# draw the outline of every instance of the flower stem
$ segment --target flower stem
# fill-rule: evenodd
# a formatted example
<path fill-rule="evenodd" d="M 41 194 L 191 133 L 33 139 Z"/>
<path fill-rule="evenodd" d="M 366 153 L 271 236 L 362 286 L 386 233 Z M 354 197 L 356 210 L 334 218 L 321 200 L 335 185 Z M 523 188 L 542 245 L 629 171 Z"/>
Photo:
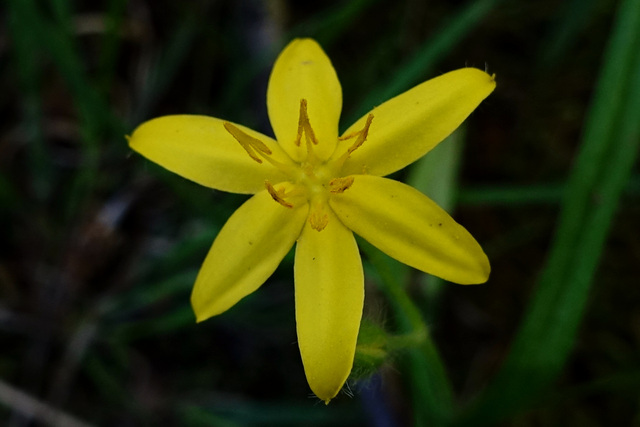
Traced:
<path fill-rule="evenodd" d="M 391 349 L 407 348 L 404 370 L 408 371 L 407 379 L 410 383 L 415 420 L 414 425 L 442 426 L 447 424 L 451 417 L 453 407 L 451 386 L 441 359 L 424 321 L 422 315 L 405 290 L 404 283 L 409 269 L 384 254 L 368 243 L 361 240 L 359 244 L 373 266 L 379 278 L 377 284 L 388 300 L 393 310 L 399 331 L 402 335 L 389 339 L 388 344 Z"/>

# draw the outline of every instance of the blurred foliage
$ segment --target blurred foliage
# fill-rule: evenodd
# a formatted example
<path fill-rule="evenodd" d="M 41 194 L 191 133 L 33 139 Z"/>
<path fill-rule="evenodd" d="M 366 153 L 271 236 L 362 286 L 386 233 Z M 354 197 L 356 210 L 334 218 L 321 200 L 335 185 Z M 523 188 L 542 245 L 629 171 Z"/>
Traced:
<path fill-rule="evenodd" d="M 582 426 L 640 425 L 640 267 L 640 178 L 637 167 L 640 115 L 640 0 L 393 1 L 371 0 L 309 2 L 272 0 L 166 2 L 139 0 L 7 0 L 0 5 L 0 344 L 0 422 L 4 425 L 354 426 L 437 425 Z M 343 127 L 375 105 L 437 74 L 471 65 L 497 74 L 498 87 L 457 133 L 410 169 L 397 174 L 445 206 L 481 242 L 493 265 L 489 283 L 474 287 L 447 285 L 402 266 L 362 242 L 367 278 L 365 337 L 372 353 L 389 350 L 387 360 L 368 360 L 376 375 L 352 380 L 346 392 L 327 407 L 310 398 L 296 344 L 291 255 L 260 290 L 223 315 L 196 325 L 188 299 L 197 270 L 216 234 L 244 198 L 203 188 L 169 173 L 129 151 L 124 136 L 140 122 L 162 114 L 191 113 L 227 118 L 271 135 L 265 107 L 266 83 L 275 55 L 294 36 L 316 37 L 334 63 L 344 90 Z"/>

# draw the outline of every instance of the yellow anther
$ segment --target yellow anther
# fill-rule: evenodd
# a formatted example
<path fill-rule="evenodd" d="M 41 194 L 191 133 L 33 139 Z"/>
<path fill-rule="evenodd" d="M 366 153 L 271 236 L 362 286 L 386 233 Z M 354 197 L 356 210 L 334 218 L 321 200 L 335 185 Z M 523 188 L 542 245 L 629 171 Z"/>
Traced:
<path fill-rule="evenodd" d="M 369 130 L 374 117 L 373 114 L 368 114 L 364 127 L 361 130 L 344 135 L 338 138 L 341 141 L 350 140 L 348 139 L 356 138 L 356 141 L 338 158 L 337 158 L 333 164 L 338 170 L 343 166 L 345 161 L 349 158 L 351 154 L 365 142 L 368 136 Z"/>
<path fill-rule="evenodd" d="M 319 144 L 318 143 L 315 134 L 311 126 L 308 115 L 307 104 L 307 100 L 303 98 L 300 101 L 300 106 L 299 119 L 297 133 L 295 141 L 294 140 L 295 145 L 299 147 L 301 144 L 301 139 L 304 131 L 307 143 L 311 142 L 315 145 Z"/>
<path fill-rule="evenodd" d="M 321 231 L 326 227 L 329 221 L 329 215 L 325 210 L 324 203 L 319 203 L 313 206 L 309 216 L 309 224 L 314 230 Z"/>
<path fill-rule="evenodd" d="M 293 204 L 290 203 L 285 200 L 286 194 L 284 188 L 277 190 L 271 185 L 269 181 L 265 181 L 265 186 L 267 190 L 273 199 L 280 204 L 285 207 L 289 208 L 293 208 Z"/>
<path fill-rule="evenodd" d="M 342 193 L 346 190 L 353 184 L 354 180 L 354 176 L 347 176 L 349 177 L 336 178 L 332 179 L 329 183 L 329 191 L 335 194 Z"/>
<path fill-rule="evenodd" d="M 369 114 L 367 117 L 366 122 L 364 126 L 361 130 L 342 136 L 337 139 L 342 140 L 347 140 L 352 138 L 357 137 L 356 141 L 352 145 L 347 151 L 348 155 L 350 154 L 362 145 L 366 140 L 373 118 L 373 114 Z"/>
<path fill-rule="evenodd" d="M 234 125 L 228 122 L 224 122 L 223 125 L 226 130 L 238 141 L 252 159 L 261 164 L 264 161 L 257 155 L 268 156 L 273 152 L 261 141 L 247 134 Z"/>

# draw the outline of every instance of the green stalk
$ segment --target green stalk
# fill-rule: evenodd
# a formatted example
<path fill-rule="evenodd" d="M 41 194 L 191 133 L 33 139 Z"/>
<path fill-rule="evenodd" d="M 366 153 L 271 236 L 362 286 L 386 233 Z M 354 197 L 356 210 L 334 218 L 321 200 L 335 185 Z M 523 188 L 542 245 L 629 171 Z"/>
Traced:
<path fill-rule="evenodd" d="M 28 166 L 30 171 L 32 190 L 38 200 L 45 201 L 50 197 L 51 189 L 54 182 L 54 171 L 48 159 L 49 155 L 44 139 L 43 126 L 43 108 L 40 96 L 42 81 L 42 68 L 39 63 L 40 42 L 32 31 L 36 27 L 37 23 L 30 19 L 26 2 L 17 0 L 7 1 L 8 25 L 12 41 L 16 67 L 15 71 L 19 82 L 22 95 L 21 103 L 23 119 L 23 126 L 27 136 L 29 156 L 29 162 Z"/>
<path fill-rule="evenodd" d="M 412 165 L 406 183 L 419 190 L 430 198 L 446 211 L 451 213 L 454 208 L 458 183 L 457 183 L 465 134 L 464 124 L 426 155 Z M 424 302 L 420 305 L 428 323 L 434 322 L 439 316 L 443 289 L 446 287 L 446 281 L 436 276 L 422 273 L 416 277 L 420 287 Z"/>
<path fill-rule="evenodd" d="M 534 404 L 560 373 L 572 349 L 580 321 L 584 314 L 589 293 L 607 235 L 621 195 L 630 176 L 640 142 L 640 31 L 640 0 L 626 0 L 621 3 L 604 60 L 594 99 L 589 111 L 579 155 L 570 177 L 551 253 L 535 294 L 512 348 L 502 368 L 483 396 L 464 415 L 458 425 L 492 425 Z"/>
<path fill-rule="evenodd" d="M 389 83 L 376 89 L 372 89 L 356 110 L 344 123 L 353 123 L 373 107 L 403 92 L 417 83 L 425 80 L 425 76 L 432 72 L 434 66 L 468 35 L 496 5 L 501 0 L 479 0 L 470 2 L 447 23 L 439 31 L 435 31 L 433 37 L 428 39 L 408 62 L 398 67 Z"/>
<path fill-rule="evenodd" d="M 412 342 L 417 341 L 417 345 L 407 349 L 405 361 L 406 365 L 407 379 L 410 385 L 413 400 L 414 420 L 414 425 L 426 425 L 434 427 L 447 425 L 451 417 L 453 409 L 453 394 L 450 383 L 436 347 L 431 338 L 420 311 L 413 302 L 405 290 L 403 276 L 404 266 L 384 254 L 364 240 L 359 239 L 359 246 L 366 253 L 369 260 L 376 270 L 380 278 L 379 283 L 380 288 L 391 305 L 399 332 L 409 337 Z M 420 341 L 414 338 L 421 337 Z"/>

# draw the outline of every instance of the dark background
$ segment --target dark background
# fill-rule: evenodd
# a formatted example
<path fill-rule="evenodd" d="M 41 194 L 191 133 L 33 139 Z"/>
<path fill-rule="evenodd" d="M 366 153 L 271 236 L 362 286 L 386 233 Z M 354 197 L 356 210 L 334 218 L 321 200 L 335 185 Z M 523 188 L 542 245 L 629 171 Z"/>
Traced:
<path fill-rule="evenodd" d="M 165 114 L 192 113 L 225 118 L 271 135 L 265 107 L 266 83 L 275 56 L 292 37 L 307 36 L 317 39 L 333 62 L 344 89 L 343 128 L 377 101 L 398 77 L 410 73 L 401 83 L 409 86 L 454 69 L 471 65 L 497 74 L 497 90 L 468 118 L 453 214 L 480 242 L 493 264 L 490 282 L 474 288 L 448 284 L 428 325 L 442 354 L 459 403 L 470 401 L 492 378 L 509 348 L 548 254 L 567 178 L 572 170 L 618 3 L 614 1 L 323 1 L 55 1 L 11 0 L 0 5 L 0 339 L 0 423 L 10 426 L 57 425 L 54 417 L 33 412 L 34 400 L 95 426 L 192 425 L 411 425 L 411 391 L 406 382 L 411 373 L 399 356 L 388 361 L 370 381 L 350 381 L 354 396 L 341 395 L 327 407 L 310 397 L 295 340 L 292 257 L 287 257 L 272 278 L 259 290 L 225 314 L 196 325 L 188 298 L 197 270 L 218 230 L 246 197 L 208 190 L 167 172 L 129 150 L 124 136 L 146 119 Z M 636 169 L 621 199 L 593 285 L 572 354 L 557 381 L 541 401 L 503 422 L 511 426 L 607 426 L 640 424 L 640 287 L 640 177 Z M 393 316 L 374 284 L 367 283 L 367 310 L 393 330 Z M 410 291 L 420 305 L 426 298 L 415 277 Z M 408 64 L 421 57 L 428 63 L 411 75 Z M 460 16 L 475 4 L 471 19 Z"/>

